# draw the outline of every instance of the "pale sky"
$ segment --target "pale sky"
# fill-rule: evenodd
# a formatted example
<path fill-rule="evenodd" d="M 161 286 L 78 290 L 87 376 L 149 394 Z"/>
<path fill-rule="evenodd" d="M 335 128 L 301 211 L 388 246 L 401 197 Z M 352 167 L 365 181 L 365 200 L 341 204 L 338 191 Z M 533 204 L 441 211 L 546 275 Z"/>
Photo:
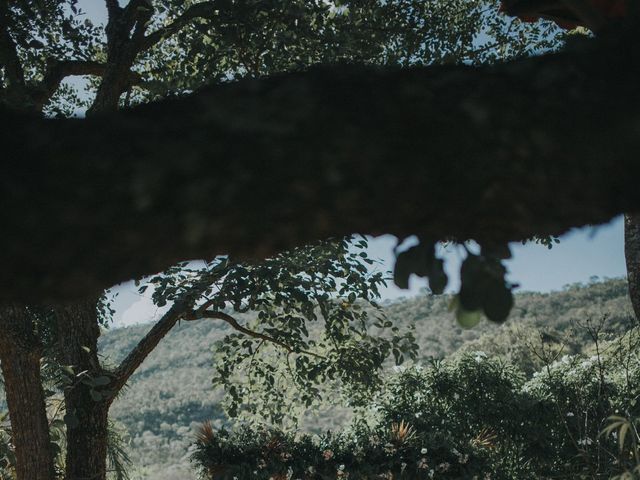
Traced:
<path fill-rule="evenodd" d="M 515 291 L 533 291 L 546 292 L 560 290 L 566 285 L 578 282 L 588 283 L 593 276 L 601 279 L 625 276 L 623 216 L 615 218 L 610 224 L 597 227 L 588 227 L 574 230 L 560 238 L 560 243 L 554 245 L 552 249 L 538 244 L 511 243 L 512 258 L 506 261 L 510 281 L 521 286 Z M 450 279 L 448 292 L 456 292 L 459 287 L 459 268 L 464 255 L 459 247 L 452 246 L 441 252 L 445 262 L 445 267 Z M 381 238 L 372 243 L 371 254 L 383 259 L 390 269 L 393 264 L 393 255 L 390 251 L 395 244 L 395 238 L 389 236 Z M 390 299 L 418 294 L 427 284 L 425 280 L 413 277 L 410 290 L 404 291 L 390 285 L 383 294 Z"/>

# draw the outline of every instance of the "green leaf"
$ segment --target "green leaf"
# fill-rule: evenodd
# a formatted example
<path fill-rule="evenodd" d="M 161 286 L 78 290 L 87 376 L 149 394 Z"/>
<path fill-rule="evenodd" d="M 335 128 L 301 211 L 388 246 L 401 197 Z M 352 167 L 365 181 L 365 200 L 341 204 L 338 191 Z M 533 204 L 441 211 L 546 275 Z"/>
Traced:
<path fill-rule="evenodd" d="M 502 284 L 496 282 L 486 289 L 486 294 L 483 303 L 483 309 L 484 313 L 490 321 L 497 323 L 502 323 L 506 321 L 514 304 L 514 298 L 511 289 Z"/>
<path fill-rule="evenodd" d="M 444 270 L 444 261 L 441 259 L 434 259 L 428 275 L 429 286 L 431 290 L 434 294 L 439 295 L 443 293 L 448 283 L 448 277 Z"/>
<path fill-rule="evenodd" d="M 111 382 L 111 378 L 103 375 L 104 376 L 99 376 L 93 379 L 93 384 L 97 386 L 103 386 L 107 385 Z"/>
<path fill-rule="evenodd" d="M 466 310 L 462 307 L 458 307 L 456 311 L 456 319 L 458 323 L 462 328 L 466 329 L 470 329 L 478 325 L 481 320 L 482 316 L 482 312 L 480 310 L 470 311 Z"/>
<path fill-rule="evenodd" d="M 413 268 L 411 256 L 407 255 L 406 256 L 406 252 L 402 252 L 397 256 L 396 261 L 394 268 L 394 272 L 393 277 L 394 282 L 399 288 L 404 289 L 409 289 L 409 277 L 413 272 L 412 268 Z"/>

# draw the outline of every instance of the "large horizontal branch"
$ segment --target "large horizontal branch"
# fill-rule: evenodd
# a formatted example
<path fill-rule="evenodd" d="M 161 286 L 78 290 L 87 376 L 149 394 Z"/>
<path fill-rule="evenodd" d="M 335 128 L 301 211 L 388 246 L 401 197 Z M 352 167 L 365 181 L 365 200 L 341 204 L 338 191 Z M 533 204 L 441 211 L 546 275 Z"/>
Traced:
<path fill-rule="evenodd" d="M 69 76 L 77 76 L 84 75 L 103 76 L 107 66 L 104 62 L 77 60 L 59 60 L 52 58 L 48 60 L 46 70 L 42 82 L 31 87 L 31 95 L 35 103 L 40 107 L 47 102 L 59 87 L 62 81 Z M 136 79 L 140 80 L 139 75 L 136 75 Z"/>
<path fill-rule="evenodd" d="M 604 222 L 621 212 L 640 211 L 640 107 L 638 39 L 634 34 L 615 43 L 606 37 L 573 46 L 563 53 L 480 68 L 460 66 L 398 70 L 339 66 L 312 69 L 302 73 L 214 86 L 193 95 L 86 120 L 43 120 L 0 112 L 0 120 L 13 128 L 0 130 L 4 166 L 0 178 L 0 250 L 2 257 L 0 296 L 1 300 L 69 300 L 139 275 L 153 273 L 181 260 L 231 254 L 240 257 L 260 257 L 316 239 L 353 233 L 406 235 L 417 233 L 427 237 L 511 241 L 537 234 L 560 234 L 573 227 Z"/>

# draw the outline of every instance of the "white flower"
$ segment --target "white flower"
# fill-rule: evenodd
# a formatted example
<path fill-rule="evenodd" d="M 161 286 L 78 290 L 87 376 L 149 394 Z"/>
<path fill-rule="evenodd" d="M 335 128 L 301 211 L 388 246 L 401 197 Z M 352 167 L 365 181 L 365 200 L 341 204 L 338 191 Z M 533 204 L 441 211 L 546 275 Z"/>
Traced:
<path fill-rule="evenodd" d="M 346 465 L 342 464 L 338 467 L 338 471 L 341 472 L 345 470 L 345 466 Z"/>
<path fill-rule="evenodd" d="M 427 454 L 428 451 L 427 448 L 423 447 L 421 450 L 421 454 L 423 455 Z"/>
<path fill-rule="evenodd" d="M 569 417 L 573 417 L 574 415 L 574 413 L 572 412 L 567 412 L 566 416 Z"/>

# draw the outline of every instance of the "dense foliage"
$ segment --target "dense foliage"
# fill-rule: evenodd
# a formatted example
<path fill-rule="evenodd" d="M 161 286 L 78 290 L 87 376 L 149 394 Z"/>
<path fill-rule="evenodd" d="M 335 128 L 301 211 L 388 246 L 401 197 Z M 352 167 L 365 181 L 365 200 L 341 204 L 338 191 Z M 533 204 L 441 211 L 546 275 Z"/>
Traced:
<path fill-rule="evenodd" d="M 563 356 L 548 364 L 528 381 L 518 368 L 498 358 L 490 358 L 483 352 L 466 353 L 449 360 L 432 363 L 426 368 L 412 367 L 390 376 L 384 391 L 368 411 L 342 433 L 299 437 L 268 429 L 245 428 L 233 433 L 222 430 L 217 432 L 206 424 L 200 429 L 193 457 L 206 478 L 367 478 L 471 478 L 514 479 L 566 478 L 610 478 L 630 472 L 636 467 L 638 434 L 631 420 L 640 415 L 636 400 L 640 394 L 640 359 L 637 354 L 638 332 L 633 330 L 590 357 L 582 355 Z"/>
<path fill-rule="evenodd" d="M 377 302 L 384 279 L 382 272 L 368 269 L 375 262 L 367 256 L 367 239 L 353 239 L 326 241 L 280 254 L 257 263 L 237 263 L 225 256 L 197 267 L 183 264 L 150 279 L 138 288 L 141 294 L 151 287 L 153 301 L 160 308 L 169 303 L 189 302 L 192 306 L 183 319 L 188 320 L 206 319 L 228 324 L 232 331 L 215 344 L 213 384 L 225 389 L 224 408 L 231 418 L 240 413 L 258 415 L 264 420 L 276 423 L 296 419 L 298 410 L 319 404 L 327 390 L 333 395 L 347 389 L 351 401 L 368 396 L 377 388 L 382 364 L 392 354 L 398 364 L 406 358 L 416 359 L 418 349 L 411 330 L 402 331 L 386 318 Z M 246 313 L 253 314 L 241 320 L 236 315 Z"/>

